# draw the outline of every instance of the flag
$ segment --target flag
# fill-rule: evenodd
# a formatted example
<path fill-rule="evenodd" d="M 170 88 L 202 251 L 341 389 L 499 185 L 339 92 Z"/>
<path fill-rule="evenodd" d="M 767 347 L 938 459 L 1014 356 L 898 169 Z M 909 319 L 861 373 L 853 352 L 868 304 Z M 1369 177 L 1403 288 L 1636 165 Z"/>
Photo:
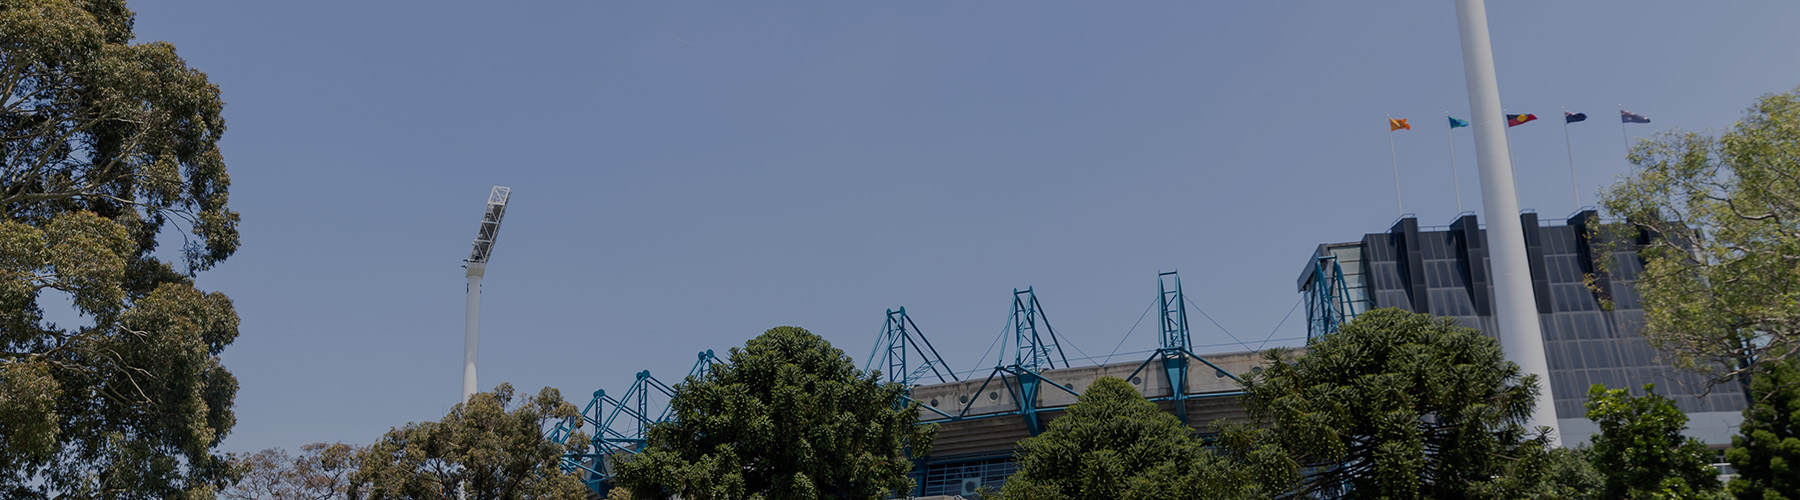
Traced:
<path fill-rule="evenodd" d="M 1395 119 L 1389 118 L 1390 131 L 1405 129 L 1410 130 L 1411 128 L 1406 119 Z"/>
<path fill-rule="evenodd" d="M 1622 123 L 1651 123 L 1650 119 L 1644 116 L 1626 111 L 1620 110 Z"/>
<path fill-rule="evenodd" d="M 1509 127 L 1516 126 L 1538 119 L 1534 114 L 1524 114 L 1516 115 L 1508 114 L 1510 115 L 1505 115 L 1507 119 L 1507 124 Z"/>
<path fill-rule="evenodd" d="M 1570 113 L 1565 111 L 1565 117 L 1566 123 L 1571 123 L 1583 121 L 1587 119 L 1587 115 L 1584 113 Z"/>
<path fill-rule="evenodd" d="M 1450 126 L 1451 129 L 1462 127 L 1466 127 L 1470 126 L 1469 122 L 1457 119 L 1453 117 L 1448 117 Z"/>

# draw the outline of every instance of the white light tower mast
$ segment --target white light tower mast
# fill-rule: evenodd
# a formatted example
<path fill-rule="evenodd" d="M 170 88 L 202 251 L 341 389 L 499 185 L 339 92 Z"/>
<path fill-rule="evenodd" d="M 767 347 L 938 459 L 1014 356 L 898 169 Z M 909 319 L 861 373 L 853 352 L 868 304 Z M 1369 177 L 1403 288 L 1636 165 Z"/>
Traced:
<path fill-rule="evenodd" d="M 465 342 L 465 353 L 462 388 L 462 398 L 465 403 L 477 390 L 477 374 L 476 370 L 479 333 L 479 318 L 481 282 L 506 209 L 510 194 L 510 188 L 496 185 L 491 191 L 470 256 L 466 261 L 467 291 Z"/>
<path fill-rule="evenodd" d="M 1507 359 L 1517 364 L 1525 374 L 1536 375 L 1541 389 L 1529 422 L 1532 427 L 1549 427 L 1552 447 L 1561 446 L 1551 381 L 1531 281 L 1511 159 L 1509 155 L 1484 0 L 1455 0 L 1476 146 L 1484 209 L 1488 218 L 1487 235 L 1492 255 L 1498 336 Z"/>

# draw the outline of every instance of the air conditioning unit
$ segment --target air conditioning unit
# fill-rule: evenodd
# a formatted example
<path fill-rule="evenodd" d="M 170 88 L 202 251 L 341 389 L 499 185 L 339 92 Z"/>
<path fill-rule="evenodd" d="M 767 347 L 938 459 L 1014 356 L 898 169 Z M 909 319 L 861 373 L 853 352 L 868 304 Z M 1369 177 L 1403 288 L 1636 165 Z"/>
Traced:
<path fill-rule="evenodd" d="M 970 495 L 975 493 L 982 485 L 982 481 L 977 478 L 967 478 L 962 481 L 961 493 L 964 495 Z"/>

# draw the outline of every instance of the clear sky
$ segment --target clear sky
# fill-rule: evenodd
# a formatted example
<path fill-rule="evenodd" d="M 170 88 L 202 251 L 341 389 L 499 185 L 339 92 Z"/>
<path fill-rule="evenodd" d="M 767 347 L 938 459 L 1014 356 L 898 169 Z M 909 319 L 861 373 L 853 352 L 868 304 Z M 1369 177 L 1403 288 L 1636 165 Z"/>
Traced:
<path fill-rule="evenodd" d="M 1437 226 L 1456 216 L 1448 142 L 1454 138 L 1464 209 L 1480 210 L 1472 138 L 1465 128 L 1446 136 L 1444 113 L 1469 118 L 1452 2 L 980 1 L 882 2 L 236 2 L 135 2 L 139 40 L 167 40 L 224 90 L 232 205 L 243 214 L 243 250 L 199 281 L 236 299 L 243 334 L 223 357 L 241 383 L 229 452 L 324 441 L 371 442 L 393 425 L 439 418 L 459 398 L 466 256 L 490 185 L 510 185 L 515 195 L 488 270 L 483 306 L 481 384 L 559 388 L 578 405 L 597 387 L 621 392 L 641 369 L 676 380 L 702 349 L 724 350 L 776 325 L 804 325 L 862 361 L 890 308 L 904 305 L 954 368 L 969 371 L 1005 325 L 1012 288 L 1033 286 L 1073 357 L 1154 348 L 1153 320 L 1124 337 L 1154 298 L 1158 270 L 1180 270 L 1188 296 L 1231 334 L 1195 315 L 1195 343 L 1212 352 L 1299 342 L 1305 323 L 1293 283 L 1314 246 L 1384 230 L 1398 216 L 1385 117 L 1409 118 L 1416 128 L 1393 135 L 1406 210 Z M 1721 131 L 1758 96 L 1800 86 L 1800 2 L 1490 1 L 1488 5 L 1503 104 L 1544 119 L 1511 130 L 1521 205 L 1560 219 L 1625 169 L 1619 106 L 1655 120 L 1628 130 L 1634 138 L 1669 128 Z M 1572 186 L 1559 109 L 1564 107 L 1592 117 L 1568 128 L 1579 186 Z"/>

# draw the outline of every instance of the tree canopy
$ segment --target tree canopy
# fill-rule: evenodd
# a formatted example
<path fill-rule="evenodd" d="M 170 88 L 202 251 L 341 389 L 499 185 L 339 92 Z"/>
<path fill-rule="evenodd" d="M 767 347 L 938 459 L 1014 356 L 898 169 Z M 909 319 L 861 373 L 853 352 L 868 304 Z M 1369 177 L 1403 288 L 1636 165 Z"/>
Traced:
<path fill-rule="evenodd" d="M 239 321 L 228 297 L 195 289 L 192 276 L 228 258 L 238 247 L 238 215 L 227 206 L 229 180 L 217 143 L 224 129 L 220 91 L 164 42 L 132 43 L 133 14 L 121 0 L 0 0 L 0 436 L 0 496 L 11 498 L 211 498 L 233 475 L 228 460 L 212 451 L 234 425 L 235 378 L 220 364 L 219 353 L 237 337 Z M 67 298 L 86 324 L 56 324 L 43 320 L 45 293 Z M 186 231 L 180 269 L 157 254 L 158 236 L 171 224 Z"/>
<path fill-rule="evenodd" d="M 380 440 L 359 452 L 355 460 L 361 465 L 352 475 L 348 490 L 350 498 L 372 500 L 581 500 L 588 491 L 578 477 L 560 471 L 561 455 L 575 449 L 584 439 L 577 435 L 564 446 L 543 438 L 543 429 L 554 422 L 578 417 L 575 406 L 563 400 L 556 388 L 544 388 L 539 394 L 513 405 L 514 391 L 510 384 L 502 384 L 491 392 L 474 393 L 466 403 L 456 405 L 442 421 L 414 423 L 390 431 Z M 467 495 L 459 497 L 459 487 Z"/>
<path fill-rule="evenodd" d="M 1211 449 L 1194 436 L 1194 430 L 1143 397 L 1128 382 L 1104 376 L 1087 388 L 1068 412 L 1052 421 L 1043 434 L 1019 442 L 1020 470 L 1007 480 L 1000 497 L 1006 500 L 1214 499 L 1267 498 L 1267 482 L 1283 487 L 1291 482 L 1291 472 L 1270 474 L 1264 471 L 1281 471 L 1285 456 L 1265 450 L 1229 456 Z M 1290 480 L 1269 481 L 1272 476 Z"/>
<path fill-rule="evenodd" d="M 1336 333 L 1315 339 L 1302 357 L 1275 349 L 1267 354 L 1270 367 L 1246 380 L 1248 410 L 1266 425 L 1261 438 L 1286 450 L 1298 466 L 1309 472 L 1291 496 L 1406 499 L 1510 498 L 1531 485 L 1519 481 L 1541 475 L 1545 438 L 1523 427 L 1533 407 L 1538 381 L 1504 359 L 1498 342 L 1472 329 L 1456 326 L 1455 320 L 1391 309 L 1379 309 L 1360 315 Z"/>
<path fill-rule="evenodd" d="M 1646 264 L 1636 283 L 1645 311 L 1644 333 L 1653 343 L 1687 363 L 1714 369 L 1719 382 L 1744 372 L 1771 352 L 1789 358 L 1800 351 L 1800 267 L 1793 264 L 1800 251 L 1800 89 L 1761 97 L 1730 130 L 1718 136 L 1672 130 L 1635 146 L 1628 157 L 1637 169 L 1603 195 L 1603 206 L 1654 237 L 1639 254 Z"/>
<path fill-rule="evenodd" d="M 1768 364 L 1751 378 L 1751 407 L 1746 409 L 1737 435 L 1733 437 L 1733 448 L 1726 450 L 1726 458 L 1739 475 L 1727 485 L 1731 494 L 1740 500 L 1800 500 L 1800 360 L 1791 359 L 1783 362 Z"/>
<path fill-rule="evenodd" d="M 241 478 L 231 486 L 222 491 L 220 497 L 227 500 L 347 500 L 349 477 L 356 469 L 356 447 L 340 443 L 314 443 L 303 446 L 301 454 L 297 457 L 280 448 L 266 449 L 239 459 L 239 466 L 243 469 Z"/>
<path fill-rule="evenodd" d="M 727 362 L 714 366 L 703 378 L 691 378 L 678 385 L 671 401 L 672 420 L 651 427 L 644 451 L 617 464 L 617 482 L 638 498 L 731 499 L 881 499 L 911 491 L 913 483 L 906 475 L 912 465 L 907 451 L 919 456 L 928 452 L 935 426 L 919 426 L 917 407 L 903 402 L 903 386 L 879 382 L 877 373 L 862 373 L 844 353 L 816 335 L 798 327 L 776 327 L 730 352 Z"/>
<path fill-rule="evenodd" d="M 1654 393 L 1654 383 L 1643 386 L 1644 396 L 1632 396 L 1626 389 L 1610 389 L 1597 384 L 1590 388 L 1587 417 L 1599 426 L 1600 432 L 1593 436 L 1592 461 L 1604 479 L 1599 499 L 1681 499 L 1718 497 L 1721 493 L 1717 470 L 1710 466 L 1712 453 L 1698 439 L 1682 436 L 1688 418 L 1670 400 Z"/>

